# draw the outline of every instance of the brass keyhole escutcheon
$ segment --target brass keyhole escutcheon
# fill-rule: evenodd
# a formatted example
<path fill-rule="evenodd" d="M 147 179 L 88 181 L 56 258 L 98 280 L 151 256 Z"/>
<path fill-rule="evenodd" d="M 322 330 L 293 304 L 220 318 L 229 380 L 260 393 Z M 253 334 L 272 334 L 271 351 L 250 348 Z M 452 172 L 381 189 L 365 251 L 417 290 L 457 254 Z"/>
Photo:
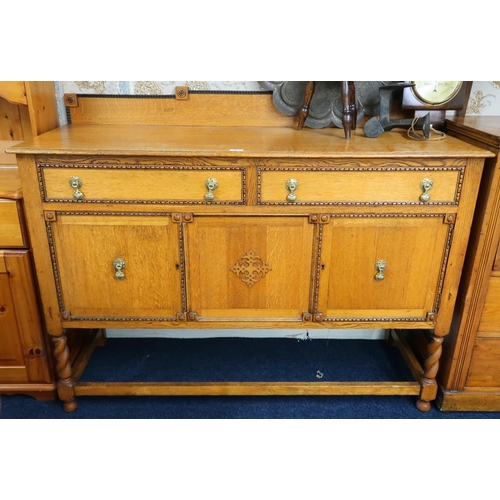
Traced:
<path fill-rule="evenodd" d="M 69 184 L 73 190 L 73 196 L 76 200 L 80 200 L 83 199 L 83 194 L 80 190 L 81 186 L 82 187 L 83 183 L 80 177 L 76 176 L 72 176 L 69 180 Z"/>
<path fill-rule="evenodd" d="M 433 187 L 433 183 L 432 179 L 428 178 L 424 178 L 420 183 L 420 187 L 424 193 L 420 196 L 419 200 L 425 203 L 429 201 L 430 200 L 430 196 L 429 192 L 432 187 Z"/>
<path fill-rule="evenodd" d="M 376 273 L 375 278 L 378 282 L 379 281 L 383 280 L 385 277 L 383 273 L 387 267 L 387 262 L 384 260 L 380 260 L 375 263 L 375 268 L 377 271 L 377 275 Z"/>
<path fill-rule="evenodd" d="M 285 182 L 285 186 L 289 193 L 286 198 L 287 201 L 291 203 L 295 202 L 297 200 L 297 196 L 294 192 L 298 189 L 299 185 L 298 181 L 296 179 L 290 178 Z"/>
<path fill-rule="evenodd" d="M 205 187 L 206 187 L 208 191 L 204 196 L 206 201 L 214 201 L 214 196 L 213 191 L 217 189 L 218 185 L 218 183 L 217 179 L 213 178 L 208 178 L 205 183 Z"/>
<path fill-rule="evenodd" d="M 113 266 L 116 271 L 115 273 L 115 277 L 117 280 L 121 280 L 125 279 L 125 275 L 123 271 L 125 269 L 126 265 L 124 259 L 120 258 L 116 258 L 113 262 Z"/>

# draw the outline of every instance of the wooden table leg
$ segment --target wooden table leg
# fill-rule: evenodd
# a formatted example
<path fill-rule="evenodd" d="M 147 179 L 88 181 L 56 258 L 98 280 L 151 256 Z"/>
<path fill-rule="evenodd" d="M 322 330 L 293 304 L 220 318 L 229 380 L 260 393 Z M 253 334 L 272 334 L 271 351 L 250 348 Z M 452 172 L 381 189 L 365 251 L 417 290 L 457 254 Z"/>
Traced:
<path fill-rule="evenodd" d="M 66 335 L 64 333 L 59 336 L 54 336 L 52 340 L 54 344 L 54 354 L 56 361 L 56 369 L 58 378 L 57 385 L 57 389 L 59 398 L 63 403 L 63 409 L 67 412 L 71 412 L 77 409 L 77 403 L 75 400 L 75 390 L 74 392 L 75 382 L 72 373 L 72 369 L 69 360 L 69 352 Z"/>
<path fill-rule="evenodd" d="M 421 389 L 419 398 L 417 401 L 416 405 L 418 409 L 425 412 L 430 410 L 431 406 L 430 402 L 436 398 L 438 386 L 437 388 L 436 376 L 439 366 L 439 362 L 442 352 L 443 337 L 439 337 L 433 334 L 430 342 L 427 348 L 427 356 L 424 367 L 424 372 L 421 381 Z"/>

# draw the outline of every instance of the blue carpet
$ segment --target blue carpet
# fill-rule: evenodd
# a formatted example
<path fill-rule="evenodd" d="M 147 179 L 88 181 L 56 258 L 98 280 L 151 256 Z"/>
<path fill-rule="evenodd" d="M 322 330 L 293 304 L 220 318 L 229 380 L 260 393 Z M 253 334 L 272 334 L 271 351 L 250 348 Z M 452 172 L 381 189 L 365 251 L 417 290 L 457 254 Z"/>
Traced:
<path fill-rule="evenodd" d="M 397 348 L 387 346 L 384 341 L 362 340 L 314 340 L 226 338 L 200 339 L 167 339 L 163 338 L 131 339 L 110 338 L 106 347 L 96 349 L 82 377 L 82 381 L 185 381 L 189 382 L 224 381 L 413 381 L 412 376 Z M 499 412 L 441 412 L 434 403 L 430 411 L 424 414 L 415 408 L 416 397 L 396 396 L 303 396 L 163 397 L 78 397 L 79 408 L 73 413 L 64 413 L 60 401 L 37 401 L 27 395 L 2 396 L 1 418 L 8 419 L 494 419 L 500 416 Z"/>

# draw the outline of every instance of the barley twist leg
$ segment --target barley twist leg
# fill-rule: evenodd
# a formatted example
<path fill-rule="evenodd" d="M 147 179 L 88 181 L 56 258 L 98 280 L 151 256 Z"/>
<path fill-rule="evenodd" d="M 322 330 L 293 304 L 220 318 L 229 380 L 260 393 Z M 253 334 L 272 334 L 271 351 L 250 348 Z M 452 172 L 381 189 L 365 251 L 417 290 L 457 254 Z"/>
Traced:
<path fill-rule="evenodd" d="M 75 393 L 74 388 L 75 384 L 70 363 L 69 362 L 69 350 L 67 346 L 67 338 L 63 333 L 62 335 L 53 337 L 52 340 L 54 344 L 54 353 L 56 361 L 56 369 L 58 377 L 57 388 L 59 399 L 63 401 L 63 409 L 67 412 L 75 411 L 78 405 L 75 399 Z"/>
<path fill-rule="evenodd" d="M 436 377 L 439 367 L 439 362 L 442 352 L 443 337 L 439 337 L 433 334 L 430 342 L 427 348 L 427 357 L 424 366 L 424 373 L 421 380 L 421 389 L 419 398 L 416 404 L 417 408 L 422 411 L 429 411 L 431 407 L 430 401 L 436 398 L 437 391 L 437 386 Z"/>

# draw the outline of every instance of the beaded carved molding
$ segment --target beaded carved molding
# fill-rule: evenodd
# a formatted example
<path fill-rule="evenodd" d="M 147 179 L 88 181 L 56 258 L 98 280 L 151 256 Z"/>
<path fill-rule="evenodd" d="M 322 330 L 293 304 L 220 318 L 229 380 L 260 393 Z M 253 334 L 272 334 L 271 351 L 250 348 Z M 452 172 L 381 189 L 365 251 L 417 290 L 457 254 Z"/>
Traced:
<path fill-rule="evenodd" d="M 245 205 L 247 198 L 247 168 L 238 166 L 195 166 L 173 165 L 130 165 L 108 164 L 49 163 L 37 162 L 38 179 L 41 195 L 44 202 L 82 203 L 115 204 L 188 205 Z M 240 171 L 242 177 L 241 181 L 242 187 L 241 196 L 241 200 L 234 201 L 222 200 L 206 201 L 205 199 L 195 200 L 179 200 L 157 199 L 152 200 L 136 199 L 75 199 L 68 196 L 67 198 L 49 198 L 47 195 L 46 183 L 43 170 L 47 168 L 78 169 L 101 170 L 154 170 L 177 171 L 202 171 L 211 176 L 218 171 Z"/>
<path fill-rule="evenodd" d="M 262 201 L 262 182 L 263 172 L 269 171 L 273 172 L 280 171 L 293 173 L 296 172 L 332 172 L 339 171 L 362 172 L 378 171 L 383 172 L 417 172 L 428 173 L 436 171 L 454 171 L 458 172 L 458 177 L 454 197 L 454 201 L 431 201 L 426 202 L 418 201 L 392 201 L 388 200 L 380 201 L 296 201 L 292 203 L 296 205 L 318 206 L 339 205 L 345 206 L 378 205 L 449 205 L 456 206 L 459 202 L 465 170 L 465 165 L 461 166 L 445 166 L 441 167 L 425 166 L 387 166 L 365 167 L 357 165 L 348 165 L 350 166 L 320 167 L 257 167 L 257 203 L 260 205 L 289 205 L 289 202 L 284 199 L 281 201 Z"/>

